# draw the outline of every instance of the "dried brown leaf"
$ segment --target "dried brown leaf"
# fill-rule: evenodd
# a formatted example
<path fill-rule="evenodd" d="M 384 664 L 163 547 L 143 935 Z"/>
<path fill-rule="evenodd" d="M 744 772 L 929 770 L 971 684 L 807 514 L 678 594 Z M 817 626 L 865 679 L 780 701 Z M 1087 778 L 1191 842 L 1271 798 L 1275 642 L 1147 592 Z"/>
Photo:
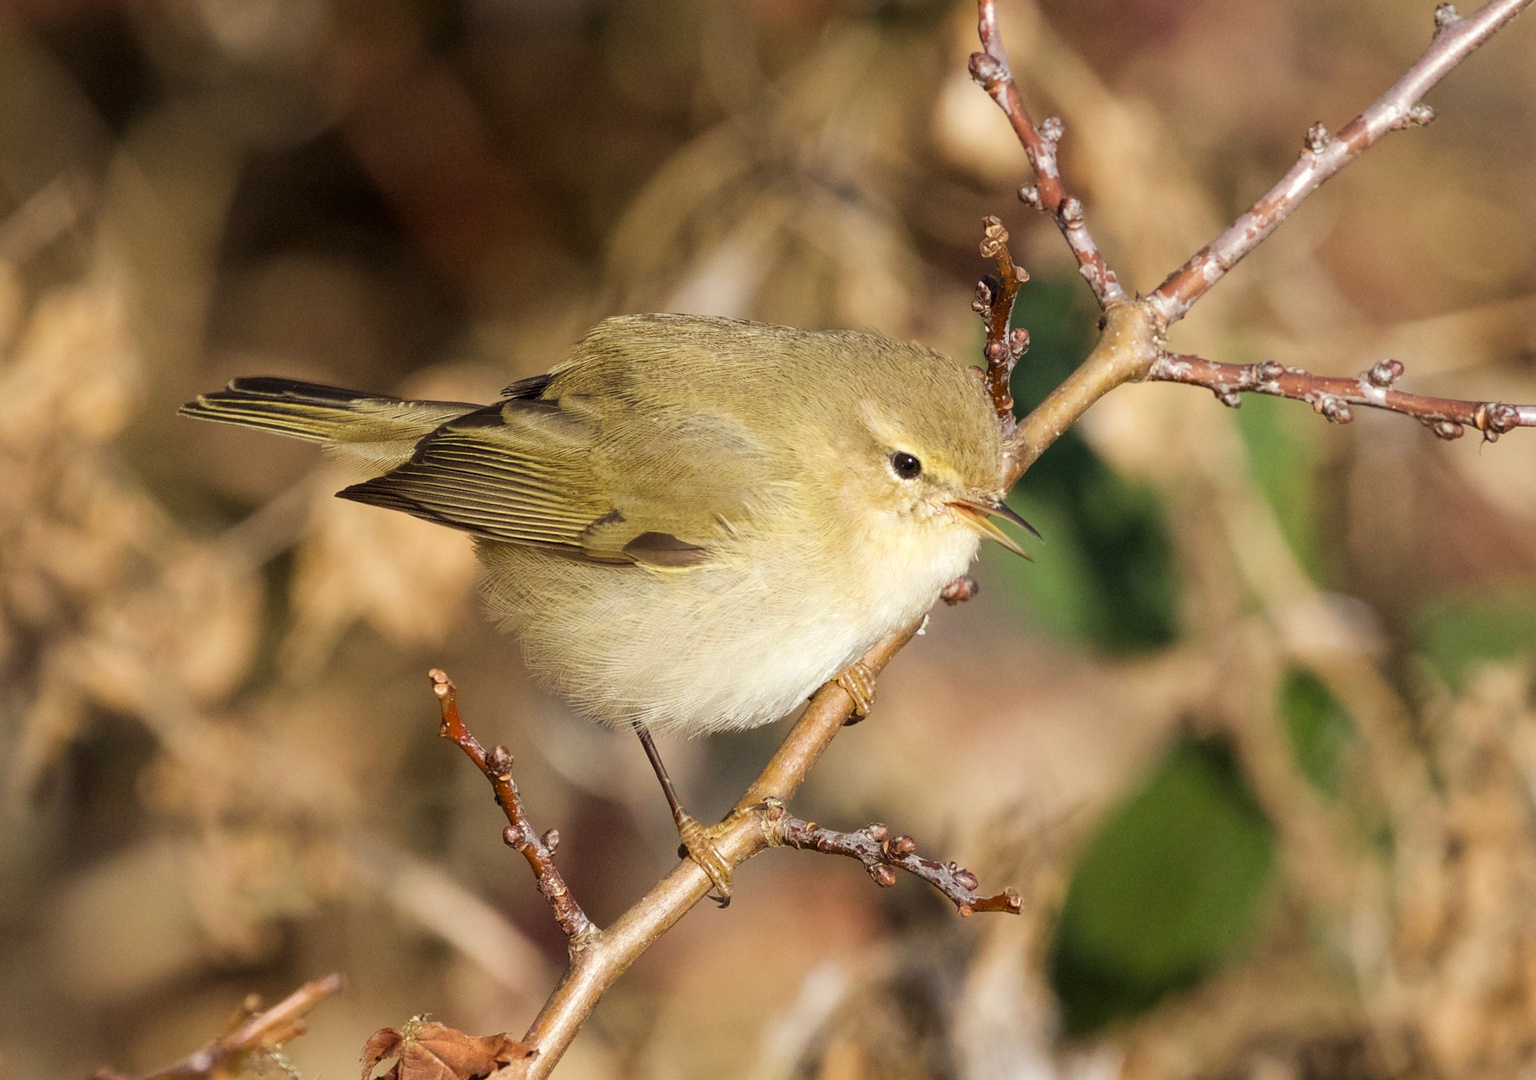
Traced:
<path fill-rule="evenodd" d="M 510 1063 L 525 1059 L 533 1053 L 530 1047 L 505 1035 L 473 1036 L 434 1021 L 412 1022 L 402 1030 L 387 1028 L 376 1032 L 364 1046 L 362 1080 L 367 1080 L 380 1064 L 392 1057 L 398 1060 L 379 1080 L 477 1080 Z"/>
<path fill-rule="evenodd" d="M 374 1033 L 365 1044 L 362 1055 L 362 1080 L 367 1080 L 378 1065 L 385 1060 L 396 1055 L 405 1039 L 402 1033 L 395 1028 L 384 1028 Z"/>

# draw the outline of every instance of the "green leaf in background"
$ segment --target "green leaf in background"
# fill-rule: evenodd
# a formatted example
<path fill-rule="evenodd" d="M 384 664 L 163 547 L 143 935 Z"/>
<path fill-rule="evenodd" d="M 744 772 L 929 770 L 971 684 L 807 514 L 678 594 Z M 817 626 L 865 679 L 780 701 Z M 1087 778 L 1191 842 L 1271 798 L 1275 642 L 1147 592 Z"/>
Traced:
<path fill-rule="evenodd" d="M 1115 1018 L 1141 1012 L 1171 991 L 1190 985 L 1226 958 L 1249 934 L 1274 863 L 1275 841 L 1270 823 L 1242 781 L 1227 750 L 1219 743 L 1190 739 L 1177 743 L 1155 768 L 1145 785 L 1112 813 L 1080 858 L 1065 900 L 1052 951 L 1052 977 L 1069 1035 L 1088 1032 Z"/>
<path fill-rule="evenodd" d="M 1065 640 L 1086 642 L 1113 651 L 1157 648 L 1177 639 L 1177 590 L 1171 548 L 1155 493 L 1146 486 L 1129 484 L 1107 466 L 1075 431 L 1069 431 L 1025 474 L 1009 501 L 1047 537 L 1033 565 L 999 559 L 991 552 L 982 571 L 1049 632 Z M 1084 303 L 1080 281 L 1048 279 L 1031 281 L 1021 292 L 1013 320 L 1031 332 L 1031 347 L 1014 374 L 1013 391 L 1020 415 L 1036 405 L 1073 370 L 1093 345 L 1097 312 Z"/>
<path fill-rule="evenodd" d="M 1348 714 L 1323 683 L 1308 671 L 1297 669 L 1287 674 L 1280 689 L 1280 710 L 1299 767 L 1317 789 L 1333 797 L 1340 794 L 1344 751 L 1358 734 Z"/>
<path fill-rule="evenodd" d="M 1056 502 L 1033 498 L 1015 491 L 1007 502 L 1047 538 L 1045 544 L 1032 544 L 1034 563 L 1025 561 L 993 544 L 982 546 L 979 575 L 986 583 L 1002 586 L 998 590 L 1024 611 L 1029 621 L 1057 640 L 1072 642 L 1093 641 L 1093 622 L 1103 607 L 1093 572 L 1078 544 L 1074 543 L 1071 518 Z"/>
<path fill-rule="evenodd" d="M 1324 547 L 1319 522 L 1318 472 L 1322 449 L 1316 416 L 1287 400 L 1256 394 L 1245 394 L 1236 415 L 1237 425 L 1249 452 L 1251 474 L 1265 496 L 1292 551 L 1314 580 L 1322 581 L 1325 568 Z"/>
<path fill-rule="evenodd" d="M 1455 693 L 1464 689 L 1467 680 L 1479 664 L 1536 652 L 1536 594 L 1528 590 L 1515 590 L 1505 593 L 1474 593 L 1437 600 L 1423 608 L 1414 620 L 1413 635 L 1416 650 Z"/>

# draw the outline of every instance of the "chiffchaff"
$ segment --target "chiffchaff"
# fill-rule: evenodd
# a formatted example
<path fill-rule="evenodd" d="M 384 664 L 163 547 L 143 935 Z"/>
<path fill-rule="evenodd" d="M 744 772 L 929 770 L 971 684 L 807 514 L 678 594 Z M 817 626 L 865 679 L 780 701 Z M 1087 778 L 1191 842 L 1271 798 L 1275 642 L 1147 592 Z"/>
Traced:
<path fill-rule="evenodd" d="M 867 712 L 871 690 L 858 660 L 874 643 L 922 618 L 946 584 L 963 573 L 986 535 L 1024 554 L 989 518 L 999 514 L 1025 524 L 1005 506 L 1001 435 L 988 394 L 964 367 L 923 347 L 852 332 L 811 332 L 717 318 L 643 314 L 605 320 L 551 373 L 517 382 L 493 405 L 403 400 L 272 378 L 243 378 L 182 408 L 189 416 L 260 428 L 322 443 L 327 451 L 376 475 L 339 493 L 344 498 L 406 512 L 475 535 L 490 608 L 520 638 L 529 671 L 595 720 L 636 728 L 659 772 L 686 845 L 726 898 L 731 877 L 702 830 L 678 805 L 647 731 L 695 734 L 752 727 L 781 718 L 834 676 Z"/>

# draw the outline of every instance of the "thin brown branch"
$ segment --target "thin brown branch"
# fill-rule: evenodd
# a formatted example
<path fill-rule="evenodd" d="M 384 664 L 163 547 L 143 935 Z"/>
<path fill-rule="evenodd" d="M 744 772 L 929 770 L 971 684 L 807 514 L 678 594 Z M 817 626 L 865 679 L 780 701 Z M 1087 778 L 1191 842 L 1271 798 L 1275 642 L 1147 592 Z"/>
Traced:
<path fill-rule="evenodd" d="M 905 836 L 891 837 L 887 826 L 876 822 L 854 832 L 830 830 L 790 815 L 779 800 L 769 800 L 763 805 L 770 844 L 845 856 L 859 861 L 878 886 L 891 887 L 896 881 L 894 870 L 900 869 L 929 883 L 954 903 L 960 916 L 992 911 L 1018 914 L 1023 907 L 1019 894 L 1011 888 L 994 895 L 984 896 L 976 891 L 979 883 L 974 873 L 952 862 L 941 863 L 918 856 L 913 838 Z"/>
<path fill-rule="evenodd" d="M 980 246 L 981 255 L 995 260 L 998 270 L 998 277 L 987 276 L 978 282 L 972 307 L 982 318 L 986 327 L 986 342 L 984 353 L 986 359 L 985 384 L 1005 433 L 1011 433 L 1015 424 L 1010 378 L 1017 363 L 1029 347 L 1029 333 L 1023 328 L 1010 329 L 1013 307 L 1020 285 L 1029 279 L 1028 273 L 1014 262 L 1008 247 L 1008 233 L 996 216 L 984 218 L 984 238 Z"/>
<path fill-rule="evenodd" d="M 185 1078 L 204 1078 L 216 1080 L 237 1075 L 249 1057 L 260 1052 L 273 1050 L 305 1032 L 304 1014 L 322 1000 L 340 990 L 342 983 L 340 975 L 334 974 L 306 983 L 266 1011 L 254 1012 L 255 1004 L 248 1005 L 248 1010 L 255 1013 L 242 1021 L 232 1030 L 171 1067 L 155 1074 L 147 1080 L 181 1080 Z M 122 1079 L 120 1074 L 104 1069 L 97 1073 L 98 1078 Z"/>
<path fill-rule="evenodd" d="M 1307 132 L 1304 149 L 1297 163 L 1257 202 L 1217 238 L 1166 279 L 1148 298 L 1165 328 L 1184 316 L 1192 305 L 1246 255 L 1253 250 L 1316 189 L 1390 131 L 1429 124 L 1435 113 L 1419 99 L 1451 70 L 1533 1 L 1529 0 L 1492 0 L 1470 17 L 1461 17 L 1452 4 L 1441 4 L 1435 11 L 1436 29 L 1430 47 L 1402 78 L 1335 136 L 1318 123 Z"/>
<path fill-rule="evenodd" d="M 444 672 L 434 668 L 429 674 L 441 713 L 440 735 L 455 742 L 488 779 L 509 823 L 503 834 L 504 841 L 524 856 L 533 872 L 539 889 L 548 903 L 573 952 L 582 948 L 597 936 L 598 931 L 572 895 L 554 862 L 553 856 L 559 841 L 558 832 L 552 829 L 541 836 L 533 828 L 522 806 L 520 795 L 511 774 L 514 759 L 504 746 L 497 745 L 488 753 L 463 723 L 456 703 L 456 687 Z"/>
<path fill-rule="evenodd" d="M 1373 407 L 1414 417 L 1445 439 L 1460 438 L 1467 426 L 1478 430 L 1489 443 L 1517 427 L 1536 427 L 1536 406 L 1462 400 L 1407 393 L 1391 388 L 1405 371 L 1400 361 L 1385 359 L 1355 378 L 1319 376 L 1298 368 L 1288 368 L 1272 360 L 1247 366 L 1215 362 L 1196 356 L 1164 353 L 1153 365 L 1147 380 L 1184 383 L 1209 388 L 1224 404 L 1237 408 L 1242 393 L 1262 393 L 1306 402 L 1330 422 L 1346 423 L 1353 419 L 1353 407 Z"/>
<path fill-rule="evenodd" d="M 1066 194 L 1061 180 L 1057 158 L 1058 145 L 1065 129 L 1059 117 L 1049 117 L 1036 127 L 1012 77 L 997 22 L 995 0 L 978 0 L 978 33 L 983 51 L 971 55 L 969 68 L 972 78 L 989 94 L 1006 115 L 1036 175 L 1036 184 L 1022 187 L 1018 196 L 1027 204 L 1053 217 L 1078 262 L 1079 270 L 1092 289 L 1102 308 L 1107 308 L 1128 299 L 1114 272 L 1108 267 L 1086 226 L 1081 200 Z"/>

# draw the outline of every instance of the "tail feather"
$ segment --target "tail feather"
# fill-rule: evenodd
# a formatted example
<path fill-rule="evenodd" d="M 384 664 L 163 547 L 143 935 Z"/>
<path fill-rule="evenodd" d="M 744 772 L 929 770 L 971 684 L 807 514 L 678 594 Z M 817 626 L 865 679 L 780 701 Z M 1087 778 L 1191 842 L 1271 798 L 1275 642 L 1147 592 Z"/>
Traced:
<path fill-rule="evenodd" d="M 368 469 L 387 471 L 408 459 L 417 441 L 445 423 L 481 406 L 470 403 L 408 400 L 275 377 L 251 377 L 232 380 L 225 390 L 197 397 L 179 410 L 181 414 L 200 419 L 251 427 L 324 444 L 326 449 Z"/>

